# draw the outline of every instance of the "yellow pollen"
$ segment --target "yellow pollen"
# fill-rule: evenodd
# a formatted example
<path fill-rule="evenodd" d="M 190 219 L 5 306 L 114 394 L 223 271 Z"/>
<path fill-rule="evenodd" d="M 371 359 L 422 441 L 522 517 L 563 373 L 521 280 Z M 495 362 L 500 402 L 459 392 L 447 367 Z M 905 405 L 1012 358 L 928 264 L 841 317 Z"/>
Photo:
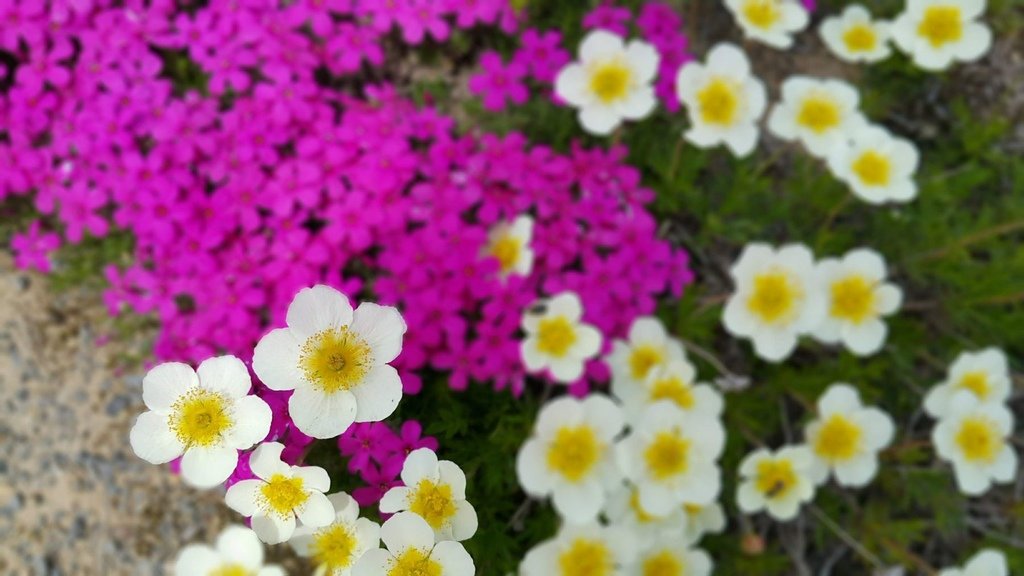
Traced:
<path fill-rule="evenodd" d="M 522 247 L 522 243 L 519 238 L 507 234 L 501 236 L 494 241 L 490 247 L 489 254 L 498 260 L 500 265 L 500 269 L 503 274 L 507 274 L 511 272 L 519 260 Z"/>
<path fill-rule="evenodd" d="M 782 498 L 796 486 L 798 480 L 796 472 L 789 460 L 765 460 L 759 463 L 756 470 L 755 487 L 769 499 Z"/>
<path fill-rule="evenodd" d="M 972 371 L 963 375 L 957 384 L 958 388 L 970 390 L 981 400 L 985 400 L 991 391 L 988 382 L 988 378 L 985 372 L 981 371 Z"/>
<path fill-rule="evenodd" d="M 798 301 L 803 298 L 803 290 L 785 271 L 776 270 L 755 276 L 753 292 L 748 299 L 747 303 L 748 309 L 766 323 L 784 323 L 792 318 L 795 314 Z"/>
<path fill-rule="evenodd" d="M 400 556 L 394 560 L 386 576 L 441 576 L 443 572 L 442 566 L 436 561 L 430 558 L 430 554 L 418 549 L 412 548 L 407 550 Z"/>
<path fill-rule="evenodd" d="M 242 565 L 231 563 L 233 564 L 226 564 L 219 567 L 208 573 L 207 576 L 250 576 L 254 574 Z"/>
<path fill-rule="evenodd" d="M 652 403 L 664 399 L 672 400 L 676 405 L 685 410 L 692 409 L 695 403 L 692 387 L 688 383 L 677 377 L 671 377 L 656 380 L 650 390 L 650 400 Z"/>
<path fill-rule="evenodd" d="M 873 151 L 867 151 L 862 154 L 856 159 L 852 165 L 852 169 L 856 176 L 865 184 L 871 186 L 884 186 L 890 183 L 892 166 L 890 160 L 885 156 Z"/>
<path fill-rule="evenodd" d="M 678 432 L 662 432 L 658 433 L 653 440 L 646 448 L 644 452 L 644 458 L 652 477 L 656 480 L 664 480 L 685 473 L 688 468 L 688 455 L 691 443 L 686 439 L 681 437 Z"/>
<path fill-rule="evenodd" d="M 603 104 L 610 104 L 622 100 L 628 95 L 628 90 L 632 80 L 632 73 L 626 62 L 621 59 L 613 59 L 596 65 L 591 71 L 590 80 L 590 89 Z"/>
<path fill-rule="evenodd" d="M 741 106 L 740 88 L 735 83 L 728 79 L 720 77 L 715 77 L 697 92 L 697 100 L 700 118 L 704 123 L 725 126 L 729 126 L 735 123 Z"/>
<path fill-rule="evenodd" d="M 703 508 L 702 506 L 690 503 L 684 503 L 683 508 L 686 513 L 691 516 L 696 515 L 702 512 Z"/>
<path fill-rule="evenodd" d="M 831 303 L 830 316 L 858 324 L 874 316 L 875 304 L 874 283 L 859 274 L 854 274 L 833 282 L 830 289 L 831 295 Z"/>
<path fill-rule="evenodd" d="M 234 423 L 229 412 L 227 399 L 220 393 L 199 388 L 195 388 L 179 399 L 173 404 L 169 418 L 170 427 L 181 443 L 187 447 L 197 446 L 206 447 L 218 443 Z"/>
<path fill-rule="evenodd" d="M 315 532 L 312 547 L 312 554 L 316 564 L 325 566 L 331 570 L 350 568 L 355 559 L 354 557 L 358 542 L 357 537 L 351 529 L 341 524 L 334 524 Z"/>
<path fill-rule="evenodd" d="M 547 456 L 548 467 L 572 482 L 577 482 L 589 475 L 598 462 L 604 447 L 591 427 L 584 425 L 576 427 L 562 427 L 556 432 L 555 437 L 548 449 Z"/>
<path fill-rule="evenodd" d="M 642 576 L 686 576 L 685 566 L 679 557 L 667 550 L 663 550 L 657 554 L 647 558 L 643 561 L 642 568 Z"/>
<path fill-rule="evenodd" d="M 851 26 L 845 30 L 842 36 L 842 40 L 847 49 L 851 52 L 868 52 L 875 49 L 878 43 L 877 35 L 874 29 L 868 25 L 863 23 L 859 23 Z"/>
<path fill-rule="evenodd" d="M 962 37 L 964 25 L 960 8 L 954 5 L 946 5 L 942 6 L 931 6 L 926 9 L 917 30 L 918 34 L 926 39 L 933 47 L 937 48 L 943 45 L 959 41 Z"/>
<path fill-rule="evenodd" d="M 451 486 L 447 484 L 436 484 L 429 480 L 424 479 L 417 484 L 412 493 L 412 501 L 409 510 L 422 517 L 435 530 L 447 525 L 456 512 L 456 506 L 452 494 Z"/>
<path fill-rule="evenodd" d="M 832 462 L 849 460 L 860 452 L 863 431 L 852 420 L 840 414 L 833 414 L 820 427 L 813 446 L 815 453 L 822 458 Z"/>
<path fill-rule="evenodd" d="M 304 482 L 302 478 L 295 477 L 290 478 L 281 474 L 274 474 L 267 483 L 259 489 L 270 512 L 283 517 L 290 515 L 297 508 L 303 505 L 308 499 L 308 495 L 303 488 Z"/>
<path fill-rule="evenodd" d="M 798 124 L 818 134 L 824 133 L 839 126 L 841 119 L 841 111 L 838 104 L 831 97 L 821 94 L 815 94 L 804 99 L 797 117 Z"/>
<path fill-rule="evenodd" d="M 641 505 L 638 490 L 634 488 L 631 492 L 629 502 L 630 509 L 634 512 L 638 522 L 644 524 L 652 522 L 659 518 L 647 512 Z"/>
<path fill-rule="evenodd" d="M 777 0 L 747 0 L 742 7 L 742 12 L 747 21 L 752 25 L 758 28 L 767 30 L 773 27 L 782 17 L 782 13 Z"/>
<path fill-rule="evenodd" d="M 641 345 L 634 347 L 629 359 L 629 364 L 632 377 L 636 380 L 641 380 L 647 376 L 651 368 L 663 362 L 664 358 L 662 349 L 653 345 Z"/>
<path fill-rule="evenodd" d="M 551 356 L 558 358 L 565 356 L 576 341 L 577 337 L 575 327 L 565 316 L 555 316 L 542 319 L 538 322 L 537 335 L 538 341 L 537 346 L 538 350 Z"/>
<path fill-rule="evenodd" d="M 961 424 L 955 438 L 956 443 L 968 461 L 990 464 L 995 460 L 1003 448 L 1004 440 L 999 432 L 996 423 L 984 417 L 977 416 L 966 418 Z"/>
<path fill-rule="evenodd" d="M 558 559 L 559 571 L 559 576 L 611 576 L 614 570 L 612 553 L 603 542 L 590 540 L 583 538 L 577 538 L 569 548 L 560 554 Z"/>
<path fill-rule="evenodd" d="M 325 329 L 308 338 L 301 348 L 299 364 L 306 379 L 317 389 L 326 393 L 332 393 L 342 390 L 348 390 L 356 386 L 361 382 L 372 367 L 372 354 L 369 344 L 347 327 Z"/>

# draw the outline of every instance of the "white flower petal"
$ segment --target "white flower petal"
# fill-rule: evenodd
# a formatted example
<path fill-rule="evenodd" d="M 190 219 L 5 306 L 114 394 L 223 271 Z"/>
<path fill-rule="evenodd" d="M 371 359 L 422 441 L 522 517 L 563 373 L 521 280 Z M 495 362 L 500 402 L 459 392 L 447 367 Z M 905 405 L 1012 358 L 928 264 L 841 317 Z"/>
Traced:
<path fill-rule="evenodd" d="M 475 573 L 475 566 L 471 557 L 462 545 L 456 542 L 439 542 L 434 548 L 431 554 L 431 558 L 439 563 L 442 568 L 444 576 L 473 576 Z"/>
<path fill-rule="evenodd" d="M 420 481 L 425 479 L 433 482 L 437 482 L 439 478 L 439 463 L 436 455 L 430 448 L 420 448 L 409 453 L 406 458 L 401 473 L 402 480 L 405 485 L 411 487 L 416 486 Z"/>
<path fill-rule="evenodd" d="M 228 562 L 236 563 L 250 570 L 257 570 L 262 566 L 264 559 L 264 549 L 256 534 L 247 527 L 239 525 L 232 525 L 224 529 L 217 538 L 216 548 L 222 559 Z"/>
<path fill-rule="evenodd" d="M 182 455 L 184 451 L 184 446 L 174 433 L 169 428 L 167 415 L 154 412 L 146 412 L 139 415 L 130 433 L 130 445 L 137 456 L 152 464 L 164 464 Z"/>
<path fill-rule="evenodd" d="M 278 544 L 287 541 L 294 532 L 296 524 L 295 516 L 290 514 L 283 517 L 273 514 L 269 515 L 256 515 L 252 517 L 252 528 L 262 542 L 269 544 Z"/>
<path fill-rule="evenodd" d="M 312 491 L 307 493 L 307 499 L 305 503 L 295 510 L 297 517 L 304 525 L 314 527 L 321 527 L 329 525 L 334 521 L 335 513 L 333 506 L 328 499 L 322 492 Z"/>
<path fill-rule="evenodd" d="M 390 363 L 401 353 L 403 337 L 407 329 L 406 323 L 397 309 L 389 306 L 382 306 L 369 302 L 362 302 L 354 312 L 351 326 L 351 330 L 367 342 L 371 348 L 375 364 Z"/>
<path fill-rule="evenodd" d="M 286 319 L 286 324 L 304 338 L 326 329 L 347 326 L 353 322 L 353 311 L 347 297 L 337 290 L 325 285 L 317 285 L 310 288 L 304 288 L 293 299 L 288 309 Z"/>
<path fill-rule="evenodd" d="M 234 403 L 233 425 L 227 434 L 225 445 L 238 449 L 247 449 L 267 438 L 272 418 L 271 408 L 259 396 L 251 395 L 239 399 Z"/>
<path fill-rule="evenodd" d="M 254 516 L 259 510 L 260 490 L 265 483 L 259 480 L 252 479 L 250 480 L 242 480 L 232 485 L 227 491 L 225 495 L 225 502 L 227 506 L 241 515 L 247 517 Z"/>
<path fill-rule="evenodd" d="M 262 382 L 269 388 L 273 390 L 291 390 L 303 385 L 306 381 L 300 368 L 300 360 L 302 342 L 290 327 L 273 330 L 261 338 L 255 349 L 252 366 L 253 370 Z"/>
<path fill-rule="evenodd" d="M 197 374 L 200 382 L 204 388 L 222 393 L 230 398 L 240 398 L 248 394 L 252 385 L 249 372 L 244 363 L 234 356 L 220 356 L 206 359 L 200 364 L 197 370 Z"/>
<path fill-rule="evenodd" d="M 399 554 L 403 551 L 410 548 L 429 549 L 434 545 L 434 533 L 426 521 L 419 516 L 411 512 L 400 512 L 388 519 L 381 528 L 381 539 L 392 553 Z"/>
<path fill-rule="evenodd" d="M 151 369 L 143 379 L 143 401 L 149 409 L 162 411 L 170 409 L 180 396 L 190 389 L 198 386 L 199 380 L 194 370 L 186 364 L 175 362 L 171 362 L 158 365 Z"/>
<path fill-rule="evenodd" d="M 357 409 L 357 401 L 352 392 L 341 390 L 329 394 L 325 394 L 308 386 L 299 386 L 289 399 L 289 413 L 297 427 L 306 435 L 322 439 L 333 438 L 344 433 L 355 420 Z"/>
<path fill-rule="evenodd" d="M 231 474 L 237 465 L 238 459 L 238 451 L 234 448 L 219 446 L 204 447 L 193 446 L 185 452 L 181 462 L 181 471 L 183 479 L 192 486 L 199 488 L 211 488 L 223 483 Z"/>
<path fill-rule="evenodd" d="M 356 422 L 377 422 L 387 418 L 393 414 L 403 396 L 403 388 L 400 376 L 394 367 L 385 364 L 373 367 L 366 375 L 362 382 L 350 389 L 351 394 L 354 398 L 356 411 L 354 418 Z"/>

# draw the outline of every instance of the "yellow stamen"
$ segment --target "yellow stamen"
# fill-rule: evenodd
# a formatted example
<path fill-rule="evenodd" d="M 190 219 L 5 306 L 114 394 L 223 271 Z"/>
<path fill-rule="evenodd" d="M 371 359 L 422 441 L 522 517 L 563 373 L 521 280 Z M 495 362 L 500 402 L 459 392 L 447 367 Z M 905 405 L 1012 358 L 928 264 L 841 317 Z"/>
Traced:
<path fill-rule="evenodd" d="M 840 414 L 833 414 L 822 424 L 814 441 L 813 448 L 815 452 L 819 457 L 832 462 L 849 460 L 860 452 L 863 433 L 860 427 L 847 417 Z"/>
<path fill-rule="evenodd" d="M 629 360 L 629 364 L 632 377 L 636 380 L 641 380 L 645 378 L 651 369 L 664 361 L 664 355 L 661 348 L 653 345 L 637 345 L 632 351 Z"/>
<path fill-rule="evenodd" d="M 207 576 L 251 576 L 254 574 L 245 567 L 241 565 L 232 563 L 220 566 L 207 574 Z"/>
<path fill-rule="evenodd" d="M 873 151 L 867 151 L 862 154 L 856 159 L 852 165 L 852 169 L 855 175 L 865 184 L 871 186 L 884 186 L 890 183 L 892 166 L 890 160 L 885 156 Z"/>
<path fill-rule="evenodd" d="M 980 400 L 985 400 L 990 393 L 991 389 L 988 380 L 987 374 L 982 371 L 972 371 L 963 375 L 957 384 L 958 388 L 969 390 L 975 394 Z"/>
<path fill-rule="evenodd" d="M 308 338 L 301 348 L 299 363 L 305 377 L 316 389 L 326 393 L 332 393 L 342 390 L 348 390 L 360 384 L 373 366 L 373 359 L 369 344 L 347 327 L 337 327 L 321 331 Z"/>
<path fill-rule="evenodd" d="M 349 527 L 339 524 L 333 524 L 314 533 L 314 540 L 312 544 L 312 555 L 317 565 L 323 565 L 332 570 L 338 570 L 350 567 L 356 559 L 354 557 L 358 542 L 356 535 Z"/>
<path fill-rule="evenodd" d="M 839 126 L 841 119 L 841 109 L 834 99 L 824 94 L 813 94 L 803 100 L 797 116 L 797 123 L 818 134 L 824 133 Z"/>
<path fill-rule="evenodd" d="M 686 572 L 684 564 L 678 556 L 666 550 L 649 557 L 644 560 L 642 566 L 642 576 L 685 576 Z"/>
<path fill-rule="evenodd" d="M 798 301 L 803 298 L 803 289 L 786 272 L 777 270 L 756 275 L 754 279 L 754 289 L 747 302 L 748 309 L 766 323 L 783 323 L 792 319 L 795 314 Z"/>
<path fill-rule="evenodd" d="M 830 313 L 833 317 L 858 324 L 875 316 L 875 300 L 874 283 L 859 274 L 853 274 L 833 282 L 830 288 L 831 296 L 831 306 Z"/>
<path fill-rule="evenodd" d="M 917 30 L 919 35 L 925 38 L 933 47 L 937 48 L 943 45 L 956 42 L 962 38 L 964 26 L 960 7 L 953 5 L 945 5 L 941 6 L 931 6 L 926 9 Z"/>
<path fill-rule="evenodd" d="M 704 123 L 722 126 L 730 126 L 736 122 L 741 105 L 740 87 L 730 80 L 725 78 L 717 77 L 707 83 L 697 94 L 697 100 L 700 117 Z"/>
<path fill-rule="evenodd" d="M 441 576 L 443 572 L 442 567 L 439 563 L 431 558 L 429 554 L 421 550 L 412 548 L 407 550 L 400 556 L 394 560 L 386 576 Z"/>
<path fill-rule="evenodd" d="M 610 576 L 613 572 L 613 554 L 603 542 L 590 540 L 583 538 L 577 538 L 567 550 L 561 553 L 558 560 L 559 568 L 559 576 Z"/>
<path fill-rule="evenodd" d="M 773 460 L 762 460 L 757 466 L 755 480 L 755 488 L 769 499 L 784 498 L 796 485 L 799 479 L 790 461 L 783 459 Z"/>
<path fill-rule="evenodd" d="M 199 388 L 195 388 L 179 399 L 173 404 L 169 418 L 170 427 L 181 443 L 187 447 L 197 446 L 206 447 L 218 443 L 234 423 L 228 408 L 228 401 L 223 394 Z"/>
<path fill-rule="evenodd" d="M 436 530 L 448 524 L 456 512 L 456 506 L 452 494 L 451 485 L 437 483 L 424 479 L 414 487 L 412 495 L 412 502 L 409 509 L 426 520 L 429 525 Z"/>
<path fill-rule="evenodd" d="M 497 238 L 490 247 L 489 254 L 498 260 L 500 265 L 500 269 L 503 274 L 508 274 L 514 269 L 519 260 L 522 248 L 522 243 L 519 238 L 509 234 L 505 234 Z"/>
<path fill-rule="evenodd" d="M 577 339 L 576 330 L 573 324 L 565 316 L 555 316 L 541 319 L 538 324 L 537 333 L 538 340 L 537 345 L 538 350 L 554 357 L 562 357 L 566 355 Z"/>
<path fill-rule="evenodd" d="M 589 475 L 598 462 L 604 447 L 591 427 L 584 425 L 576 427 L 562 427 L 556 433 L 553 441 L 548 448 L 547 457 L 548 467 L 572 482 L 577 482 Z"/>
<path fill-rule="evenodd" d="M 689 383 L 677 377 L 669 377 L 655 380 L 650 390 L 650 402 L 654 402 L 665 399 L 672 400 L 676 405 L 685 410 L 692 409 L 695 403 L 693 390 Z"/>
<path fill-rule="evenodd" d="M 992 464 L 1002 450 L 1004 445 L 1004 440 L 995 422 L 980 416 L 964 418 L 955 437 L 956 443 L 968 461 Z"/>
<path fill-rule="evenodd" d="M 284 517 L 293 513 L 295 509 L 305 504 L 309 496 L 304 489 L 304 482 L 302 478 L 294 477 L 290 478 L 281 474 L 274 474 L 267 483 L 262 486 L 260 490 L 269 512 Z"/>
<path fill-rule="evenodd" d="M 677 432 L 662 431 L 656 434 L 655 439 L 645 448 L 644 457 L 648 468 L 654 480 L 664 480 L 685 473 L 688 468 L 688 456 L 691 443 Z"/>
<path fill-rule="evenodd" d="M 612 59 L 596 65 L 592 70 L 590 76 L 590 89 L 603 104 L 610 104 L 622 100 L 628 95 L 628 90 L 632 80 L 632 73 L 627 63 L 621 59 Z"/>
<path fill-rule="evenodd" d="M 842 40 L 847 49 L 851 52 L 868 52 L 873 50 L 877 47 L 878 41 L 877 35 L 874 29 L 868 25 L 863 23 L 859 23 L 851 26 L 845 30 L 842 36 Z"/>

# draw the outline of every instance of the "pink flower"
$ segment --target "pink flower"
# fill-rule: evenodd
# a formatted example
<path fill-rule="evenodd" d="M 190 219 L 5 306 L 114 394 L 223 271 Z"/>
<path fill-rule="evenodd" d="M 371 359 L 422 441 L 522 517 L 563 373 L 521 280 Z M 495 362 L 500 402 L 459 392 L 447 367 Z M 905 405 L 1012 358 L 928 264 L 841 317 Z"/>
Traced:
<path fill-rule="evenodd" d="M 370 464 L 362 471 L 361 478 L 367 485 L 356 489 L 352 492 L 352 496 L 360 506 L 368 507 L 377 503 L 389 489 L 402 484 L 398 477 L 404 463 L 404 455 L 396 456 L 379 465 Z"/>
<path fill-rule="evenodd" d="M 513 61 L 505 65 L 497 52 L 489 51 L 481 55 L 480 64 L 482 71 L 469 79 L 469 88 L 472 93 L 482 96 L 484 107 L 492 111 L 500 111 L 504 109 L 507 101 L 519 105 L 524 104 L 529 99 L 529 93 L 522 80 L 525 75 L 525 67 L 521 63 Z"/>
<path fill-rule="evenodd" d="M 610 31 L 625 37 L 629 35 L 629 22 L 632 17 L 630 10 L 624 7 L 617 7 L 608 2 L 606 2 L 595 8 L 584 16 L 582 23 L 585 29 L 602 29 Z"/>
<path fill-rule="evenodd" d="M 560 32 L 554 30 L 543 32 L 531 28 L 524 31 L 520 38 L 521 45 L 513 57 L 513 61 L 527 68 L 535 79 L 541 82 L 548 83 L 552 82 L 560 69 L 572 59 L 571 54 L 562 47 Z"/>
<path fill-rule="evenodd" d="M 14 254 L 15 265 L 22 269 L 34 269 L 45 273 L 51 270 L 50 254 L 58 249 L 60 245 L 60 237 L 54 232 L 41 232 L 41 222 L 37 220 L 32 222 L 25 233 L 17 233 L 12 236 L 11 247 Z"/>

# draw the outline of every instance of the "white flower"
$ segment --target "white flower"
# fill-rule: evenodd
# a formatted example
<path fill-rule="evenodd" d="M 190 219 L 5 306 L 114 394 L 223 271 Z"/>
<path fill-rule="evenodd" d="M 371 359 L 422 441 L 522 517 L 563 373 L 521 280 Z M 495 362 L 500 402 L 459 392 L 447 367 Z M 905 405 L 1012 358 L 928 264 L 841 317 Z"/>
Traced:
<path fill-rule="evenodd" d="M 603 527 L 595 524 L 581 526 L 565 525 L 556 537 L 539 544 L 529 551 L 520 565 L 520 576 L 579 576 L 586 575 L 625 576 L 624 568 L 636 558 L 638 544 L 633 534 L 620 527 L 614 526 Z"/>
<path fill-rule="evenodd" d="M 313 576 L 350 576 L 352 567 L 367 550 L 379 548 L 380 534 L 380 525 L 368 519 L 359 517 L 359 506 L 347 493 L 341 492 L 326 496 L 336 510 L 333 522 L 326 526 L 318 528 L 303 526 L 297 527 L 289 542 L 300 556 L 312 558 L 317 568 Z"/>
<path fill-rule="evenodd" d="M 201 363 L 197 372 L 187 365 L 180 363 L 165 363 L 152 368 L 143 379 L 143 401 L 150 410 L 139 416 L 130 432 L 130 443 L 136 455 L 152 464 L 163 464 L 182 456 L 181 473 L 186 482 L 199 488 L 209 488 L 224 482 L 237 466 L 238 450 L 248 449 L 265 438 L 269 432 L 271 413 L 269 406 L 257 396 L 248 394 L 252 383 L 248 370 L 240 360 L 232 356 L 209 358 Z"/>
<path fill-rule="evenodd" d="M 710 556 L 702 550 L 690 547 L 688 542 L 679 534 L 665 533 L 641 543 L 641 551 L 637 558 L 627 569 L 624 573 L 630 576 L 708 576 L 712 573 L 713 563 Z"/>
<path fill-rule="evenodd" d="M 817 405 L 818 417 L 807 424 L 805 431 L 805 440 L 812 453 L 811 477 L 817 484 L 824 484 L 832 472 L 840 485 L 857 487 L 866 485 L 878 472 L 878 452 L 891 444 L 895 433 L 894 423 L 886 413 L 876 408 L 862 406 L 858 392 L 851 386 L 840 383 L 831 385 L 819 399 Z"/>
<path fill-rule="evenodd" d="M 393 487 L 383 497 L 380 503 L 380 512 L 389 513 L 411 511 L 426 520 L 433 530 L 438 541 L 447 540 L 463 541 L 473 536 L 477 530 L 478 522 L 476 512 L 465 496 L 466 478 L 460 467 L 451 461 L 438 461 L 436 454 L 428 448 L 420 448 L 407 455 L 400 477 L 406 486 Z"/>
<path fill-rule="evenodd" d="M 517 455 L 516 470 L 519 483 L 528 494 L 537 497 L 552 496 L 555 509 L 568 522 L 578 524 L 589 522 L 595 518 L 605 503 L 607 489 L 621 482 L 621 475 L 614 463 L 612 449 L 615 438 L 624 430 L 624 419 L 620 408 L 611 400 L 603 395 L 592 394 L 582 400 L 570 397 L 561 397 L 548 403 L 539 411 L 533 434 L 524 444 Z"/>
<path fill-rule="evenodd" d="M 686 355 L 681 343 L 676 339 L 669 336 L 660 321 L 654 317 L 646 316 L 636 318 L 631 325 L 627 340 L 615 339 L 612 343 L 612 350 L 605 360 L 612 374 L 611 388 L 613 393 L 622 400 L 640 388 L 652 369 L 672 361 L 684 361 Z"/>
<path fill-rule="evenodd" d="M 499 262 L 501 278 L 505 278 L 511 275 L 528 276 L 532 269 L 534 258 L 534 253 L 530 245 L 532 238 L 534 220 L 529 215 L 520 215 L 511 222 L 500 222 L 491 228 L 488 235 L 488 243 L 484 251 L 485 255 L 495 258 Z"/>
<path fill-rule="evenodd" d="M 936 418 L 944 417 L 948 413 L 952 397 L 960 391 L 967 391 L 974 395 L 980 404 L 1000 404 L 1008 400 L 1011 390 L 1011 382 L 1009 368 L 1006 357 L 1000 348 L 988 348 L 977 353 L 965 352 L 960 354 L 951 366 L 946 380 L 932 388 L 925 397 L 924 406 L 927 413 Z"/>
<path fill-rule="evenodd" d="M 860 4 L 852 4 L 847 6 L 840 15 L 827 18 L 823 21 L 819 29 L 820 36 L 832 53 L 842 60 L 849 62 L 876 62 L 888 58 L 892 52 L 888 43 L 890 39 L 890 25 L 886 22 L 873 20 L 869 11 Z"/>
<path fill-rule="evenodd" d="M 942 70 L 948 68 L 955 61 L 971 62 L 980 58 L 990 49 L 992 42 L 992 32 L 982 23 L 975 20 L 985 11 L 985 0 L 908 0 L 906 9 L 892 24 L 891 33 L 897 45 L 912 58 L 916 65 L 927 70 Z"/>
<path fill-rule="evenodd" d="M 714 534 L 721 533 L 726 528 L 726 518 L 721 504 L 715 502 L 707 505 L 684 504 L 683 508 L 686 515 L 686 528 L 685 533 L 688 542 L 697 542 L 706 534 L 710 533 Z"/>
<path fill-rule="evenodd" d="M 474 562 L 461 543 L 453 541 L 443 541 L 435 544 L 434 532 L 424 519 L 411 512 L 400 512 L 387 520 L 381 528 L 380 535 L 387 549 L 378 548 L 367 551 L 356 564 L 352 571 L 353 576 L 380 576 L 386 574 L 390 576 L 473 576 L 475 572 Z"/>
<path fill-rule="evenodd" d="M 797 0 L 725 0 L 726 6 L 732 13 L 744 33 L 745 37 L 764 43 L 775 48 L 786 49 L 792 46 L 794 34 L 802 30 L 808 25 L 809 15 L 805 7 Z"/>
<path fill-rule="evenodd" d="M 859 110 L 860 97 L 855 87 L 843 81 L 831 79 L 821 80 L 804 76 L 793 76 L 784 81 L 781 88 L 782 101 L 774 107 L 768 118 L 768 128 L 776 136 L 787 141 L 799 140 L 812 156 L 824 158 L 837 146 L 846 144 L 850 133 L 867 125 L 867 121 Z"/>
<path fill-rule="evenodd" d="M 737 491 L 737 503 L 742 512 L 749 513 L 765 510 L 773 517 L 782 521 L 791 520 L 796 516 L 801 504 L 812 499 L 815 492 L 815 485 L 811 477 L 811 468 L 813 464 L 813 457 L 809 448 L 805 446 L 792 446 L 783 448 L 774 453 L 765 449 L 759 449 L 751 453 L 741 462 L 739 472 L 743 480 Z"/>
<path fill-rule="evenodd" d="M 603 513 L 610 524 L 620 526 L 641 539 L 652 537 L 662 533 L 685 534 L 687 529 L 687 513 L 684 506 L 673 507 L 656 514 L 645 509 L 640 502 L 640 493 L 636 486 L 630 483 L 623 483 L 609 494 Z"/>
<path fill-rule="evenodd" d="M 1008 483 L 1014 480 L 1018 465 L 1017 456 L 1008 439 L 1013 432 L 1013 414 L 1002 404 L 980 404 L 972 392 L 962 391 L 952 397 L 947 413 L 937 424 L 932 432 L 932 441 L 939 456 L 953 465 L 958 488 L 966 495 L 976 496 L 987 492 L 993 483 Z"/>
<path fill-rule="evenodd" d="M 1000 551 L 993 549 L 983 549 L 972 557 L 962 569 L 956 568 L 948 568 L 940 571 L 937 576 L 1009 576 L 1009 570 L 1007 564 L 1006 556 Z"/>
<path fill-rule="evenodd" d="M 241 515 L 251 518 L 251 526 L 262 541 L 272 545 L 290 539 L 296 529 L 296 516 L 306 527 L 317 528 L 327 526 L 335 519 L 335 509 L 324 493 L 330 489 L 330 479 L 324 468 L 291 466 L 281 461 L 280 456 L 284 446 L 278 442 L 260 444 L 251 455 L 249 465 L 256 479 L 238 481 L 228 489 L 225 498 L 226 504 Z"/>
<path fill-rule="evenodd" d="M 648 116 L 654 109 L 656 101 L 652 84 L 657 74 L 659 62 L 658 51 L 651 45 L 637 39 L 624 44 L 623 39 L 617 35 L 604 30 L 594 30 L 584 38 L 579 48 L 579 61 L 569 64 L 560 71 L 556 79 L 555 92 L 571 105 L 579 109 L 579 119 L 582 126 L 587 132 L 598 135 L 610 134 L 624 119 L 638 120 Z"/>
<path fill-rule="evenodd" d="M 676 84 L 676 93 L 681 103 L 686 107 L 691 127 L 683 136 L 691 143 L 702 148 L 710 148 L 724 143 L 737 157 L 746 156 L 754 150 L 758 139 L 757 123 L 764 113 L 767 103 L 766 89 L 760 80 L 752 76 L 749 62 L 743 51 L 733 44 L 722 43 L 713 47 L 707 55 L 707 64 L 703 65 L 698 62 L 691 62 L 683 66 L 678 73 Z"/>
<path fill-rule="evenodd" d="M 332 438 L 346 431 L 353 422 L 369 422 L 383 420 L 392 414 L 402 396 L 402 385 L 396 369 L 389 365 L 400 353 L 406 325 L 396 308 L 364 302 L 353 312 L 346 296 L 331 287 L 318 285 L 300 291 L 289 306 L 286 319 L 287 328 L 275 329 L 261 339 L 254 352 L 253 369 L 265 385 L 274 390 L 295 390 L 289 400 L 289 414 L 301 432 L 316 438 Z"/>
<path fill-rule="evenodd" d="M 789 244 L 777 250 L 766 244 L 752 243 L 747 245 L 730 271 L 737 289 L 730 297 L 725 307 L 723 321 L 726 330 L 734 336 L 751 338 L 758 356 L 770 361 L 778 362 L 789 356 L 795 348 L 799 336 L 810 332 L 818 326 L 825 314 L 825 300 L 815 281 L 815 268 L 813 254 L 805 245 Z"/>
<path fill-rule="evenodd" d="M 232 525 L 225 528 L 218 537 L 214 547 L 198 544 L 191 544 L 182 549 L 175 562 L 174 571 L 175 576 L 216 576 L 232 574 L 260 576 L 285 576 L 285 572 L 280 568 L 272 565 L 264 565 L 264 553 L 263 546 L 253 531 L 241 525 Z"/>
<path fill-rule="evenodd" d="M 841 342 L 854 353 L 861 356 L 871 355 L 880 350 L 886 338 L 888 330 L 881 318 L 895 313 L 902 303 L 902 291 L 893 284 L 885 282 L 887 273 L 884 259 L 876 251 L 862 248 L 850 251 L 841 259 L 829 258 L 821 260 L 816 268 L 821 289 L 827 296 L 827 313 L 813 334 L 818 339 L 827 343 Z"/>
<path fill-rule="evenodd" d="M 707 384 L 696 383 L 696 369 L 686 359 L 677 359 L 655 367 L 650 371 L 639 387 L 622 391 L 618 394 L 623 401 L 627 419 L 635 422 L 639 415 L 648 405 L 664 400 L 670 401 L 683 412 L 716 419 L 720 417 L 724 407 L 724 401 L 721 394 L 711 386 Z"/>
<path fill-rule="evenodd" d="M 522 324 L 526 337 L 521 344 L 521 354 L 526 369 L 531 372 L 538 372 L 546 368 L 557 382 L 570 383 L 579 379 L 583 374 L 585 362 L 599 353 L 602 339 L 600 332 L 593 326 L 580 322 L 583 312 L 579 297 L 573 292 L 563 292 L 551 298 L 540 301 L 525 311 Z"/>
<path fill-rule="evenodd" d="M 913 179 L 919 165 L 919 154 L 915 146 L 907 140 L 895 137 L 881 126 L 866 126 L 851 132 L 849 145 L 833 148 L 828 157 L 828 166 L 833 174 L 848 185 L 856 196 L 872 205 L 887 202 L 907 202 L 917 196 L 917 187 Z"/>
<path fill-rule="evenodd" d="M 669 401 L 663 400 L 650 406 L 643 411 L 630 433 L 617 447 L 617 459 L 625 476 L 638 487 L 641 507 L 657 515 L 664 515 L 685 502 L 696 504 L 708 504 L 717 499 L 720 489 L 720 471 L 716 463 L 724 447 L 725 432 L 720 422 L 712 417 L 682 411 Z"/>

